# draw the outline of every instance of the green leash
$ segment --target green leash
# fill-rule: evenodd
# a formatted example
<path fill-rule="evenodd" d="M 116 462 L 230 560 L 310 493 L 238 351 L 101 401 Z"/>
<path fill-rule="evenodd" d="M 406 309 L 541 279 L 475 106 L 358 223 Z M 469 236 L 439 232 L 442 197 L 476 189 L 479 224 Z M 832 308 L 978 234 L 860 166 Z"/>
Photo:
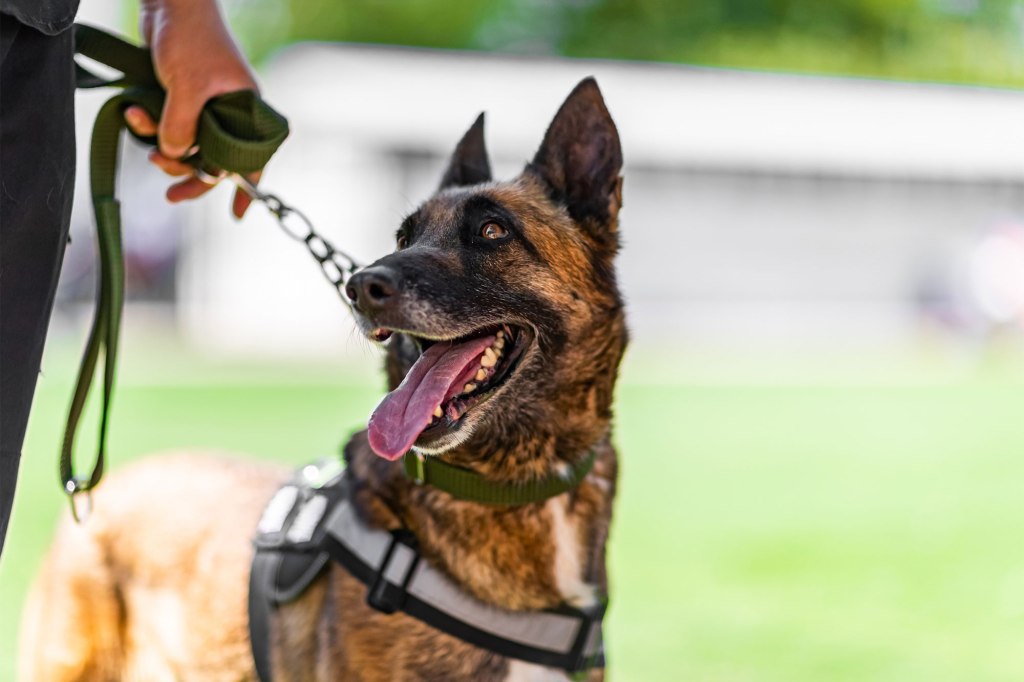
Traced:
<path fill-rule="evenodd" d="M 591 470 L 596 460 L 596 450 L 592 450 L 576 462 L 565 477 L 555 475 L 521 484 L 513 484 L 486 480 L 475 472 L 444 462 L 436 457 L 422 457 L 410 451 L 404 457 L 404 469 L 407 476 L 416 482 L 439 488 L 458 499 L 496 505 L 518 505 L 541 501 L 566 492 L 576 487 Z"/>
<path fill-rule="evenodd" d="M 141 106 L 154 120 L 159 120 L 166 94 L 157 80 L 149 51 L 96 28 L 79 24 L 75 26 L 76 53 L 117 70 L 122 77 L 106 80 L 76 63 L 76 86 L 80 88 L 115 87 L 124 89 L 103 105 L 94 124 L 90 152 L 90 188 L 97 227 L 99 270 L 96 306 L 69 411 L 60 458 L 60 475 L 64 489 L 71 499 L 72 515 L 80 522 L 92 507 L 89 500 L 81 515 L 74 499 L 78 494 L 90 492 L 103 476 L 110 406 L 115 375 L 120 324 L 124 300 L 124 270 L 119 203 L 116 197 L 116 180 L 121 132 L 127 128 L 122 114 L 129 105 Z M 287 120 L 259 98 L 253 90 L 233 92 L 211 99 L 202 109 L 197 130 L 198 152 L 187 161 L 203 171 L 248 174 L 263 168 L 289 133 Z M 89 477 L 75 476 L 72 460 L 77 429 L 101 356 L 104 368 L 98 443 L 94 466 Z M 157 138 L 136 136 L 140 141 L 155 146 Z"/>

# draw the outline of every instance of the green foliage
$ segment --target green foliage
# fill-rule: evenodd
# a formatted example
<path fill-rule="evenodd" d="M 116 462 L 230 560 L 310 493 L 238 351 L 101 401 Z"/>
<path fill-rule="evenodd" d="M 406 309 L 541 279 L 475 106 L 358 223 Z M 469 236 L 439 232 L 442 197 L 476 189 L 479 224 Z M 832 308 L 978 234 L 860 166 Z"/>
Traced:
<path fill-rule="evenodd" d="M 229 17 L 250 54 L 258 58 L 285 43 L 296 41 L 342 41 L 376 43 L 436 48 L 472 48 L 479 29 L 493 13 L 502 9 L 506 3 L 475 0 L 449 0 L 444 3 L 425 0 L 240 0 L 228 5 Z"/>
<path fill-rule="evenodd" d="M 228 8 L 249 52 L 259 59 L 281 45 L 298 40 L 352 41 L 428 47 L 672 62 L 716 66 L 830 74 L 1001 85 L 1024 85 L 1024 2 L 1020 0 L 661 0 L 452 0 L 442 3 L 418 0 L 238 0 Z"/>
<path fill-rule="evenodd" d="M 561 50 L 568 55 L 683 62 L 719 66 L 924 80 L 942 80 L 1000 84 L 1024 84 L 1021 13 L 1024 5 L 1010 0 L 724 0 L 716 3 L 674 2 L 634 2 L 611 0 L 594 7 L 564 40 Z"/>

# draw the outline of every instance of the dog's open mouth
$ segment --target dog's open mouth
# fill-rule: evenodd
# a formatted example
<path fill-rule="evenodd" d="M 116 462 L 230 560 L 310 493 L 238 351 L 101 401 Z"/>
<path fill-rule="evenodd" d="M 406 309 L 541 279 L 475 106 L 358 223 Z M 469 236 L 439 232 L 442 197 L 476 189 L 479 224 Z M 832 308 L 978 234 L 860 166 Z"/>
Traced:
<path fill-rule="evenodd" d="M 461 427 L 464 414 L 490 398 L 511 376 L 532 336 L 528 329 L 507 324 L 486 328 L 456 339 L 440 341 L 413 338 L 419 343 L 422 353 L 399 386 L 384 397 L 371 416 L 368 427 L 369 444 L 377 454 L 389 460 L 398 459 L 418 441 L 424 447 Z"/>

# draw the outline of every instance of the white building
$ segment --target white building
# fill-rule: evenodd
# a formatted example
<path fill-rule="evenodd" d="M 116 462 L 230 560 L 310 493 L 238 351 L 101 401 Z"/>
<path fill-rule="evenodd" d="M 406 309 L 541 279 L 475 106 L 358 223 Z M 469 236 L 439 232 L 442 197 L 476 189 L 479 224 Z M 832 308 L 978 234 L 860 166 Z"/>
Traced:
<path fill-rule="evenodd" d="M 619 262 L 635 338 L 699 344 L 887 344 L 912 339 L 924 307 L 962 323 L 965 312 L 957 273 L 961 261 L 979 234 L 998 224 L 1024 222 L 1024 93 L 969 88 L 776 75 L 634 63 L 527 58 L 377 47 L 305 44 L 280 53 L 263 76 L 264 96 L 290 119 L 293 134 L 267 172 L 263 185 L 302 209 L 328 237 L 367 263 L 390 251 L 399 220 L 434 189 L 451 148 L 481 109 L 487 112 L 487 140 L 498 177 L 512 176 L 532 156 L 554 111 L 579 79 L 595 74 L 620 130 L 625 159 L 624 251 Z M 257 208 L 240 224 L 227 218 L 226 195 L 193 206 L 179 280 L 183 326 L 198 345 L 234 352 L 331 353 L 361 347 L 346 313 L 299 244 L 286 239 Z"/>

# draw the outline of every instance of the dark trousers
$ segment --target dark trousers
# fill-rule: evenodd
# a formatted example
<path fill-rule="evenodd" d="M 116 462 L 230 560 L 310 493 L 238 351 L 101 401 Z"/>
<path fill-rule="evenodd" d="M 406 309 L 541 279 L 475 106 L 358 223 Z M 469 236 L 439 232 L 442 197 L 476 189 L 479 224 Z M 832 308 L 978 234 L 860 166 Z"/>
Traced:
<path fill-rule="evenodd" d="M 0 13 L 0 553 L 9 522 L 22 447 L 68 231 L 75 176 L 73 37 L 71 30 L 48 37 Z"/>

